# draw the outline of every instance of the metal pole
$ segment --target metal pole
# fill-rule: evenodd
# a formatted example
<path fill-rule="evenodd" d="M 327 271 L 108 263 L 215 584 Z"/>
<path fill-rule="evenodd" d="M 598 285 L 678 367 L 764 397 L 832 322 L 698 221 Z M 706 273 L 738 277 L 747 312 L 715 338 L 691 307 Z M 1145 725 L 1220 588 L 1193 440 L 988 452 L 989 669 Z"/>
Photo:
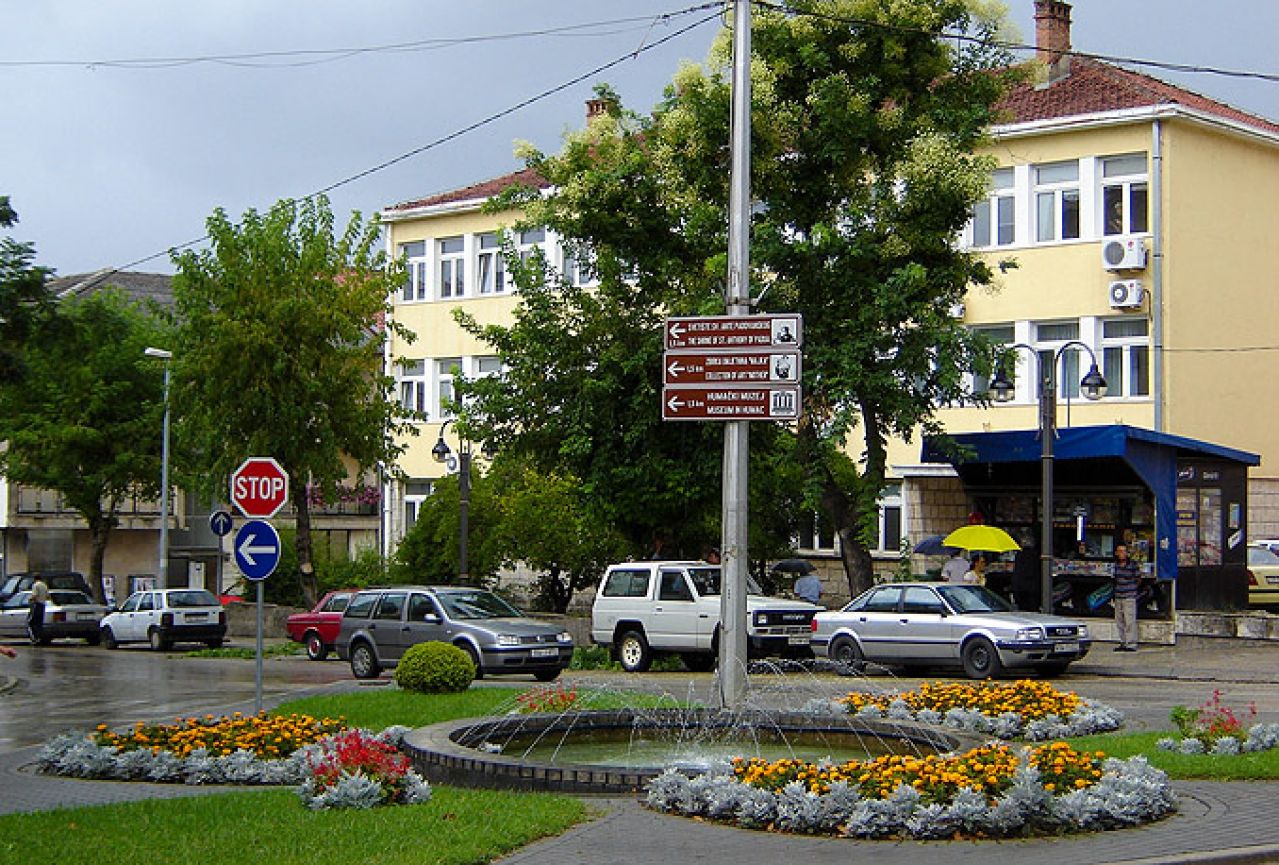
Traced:
<path fill-rule="evenodd" d="M 162 426 L 162 458 L 160 543 L 158 567 L 158 588 L 163 589 L 168 587 L 169 529 L 169 503 L 170 497 L 169 474 L 170 409 L 169 400 L 170 374 L 170 359 L 165 357 L 163 379 L 163 396 L 164 408 Z"/>
<path fill-rule="evenodd" d="M 722 576 L 719 675 L 722 706 L 735 709 L 743 704 L 747 690 L 747 648 L 746 595 L 748 559 L 749 422 L 731 421 L 725 424 L 722 489 L 722 531 L 721 558 Z M 750 202 L 750 84 L 751 24 L 749 0 L 734 0 L 733 49 L 728 269 L 725 302 L 729 316 L 744 316 L 750 313 L 749 249 Z"/>
<path fill-rule="evenodd" d="M 264 619 L 263 588 L 263 580 L 259 579 L 256 583 L 256 659 L 255 682 L 255 714 L 261 713 L 263 708 L 263 641 Z"/>
<path fill-rule="evenodd" d="M 469 534 L 469 513 L 471 478 L 471 449 L 469 440 L 460 437 L 459 443 L 459 582 L 464 585 L 469 583 L 468 538 Z"/>
<path fill-rule="evenodd" d="M 1054 371 L 1050 365 L 1046 367 L 1043 356 L 1034 352 L 1039 363 L 1040 379 L 1040 415 L 1039 422 L 1041 442 L 1042 498 L 1041 531 L 1041 610 L 1045 613 L 1053 613 L 1052 586 L 1053 539 L 1053 482 L 1056 399 Z"/>

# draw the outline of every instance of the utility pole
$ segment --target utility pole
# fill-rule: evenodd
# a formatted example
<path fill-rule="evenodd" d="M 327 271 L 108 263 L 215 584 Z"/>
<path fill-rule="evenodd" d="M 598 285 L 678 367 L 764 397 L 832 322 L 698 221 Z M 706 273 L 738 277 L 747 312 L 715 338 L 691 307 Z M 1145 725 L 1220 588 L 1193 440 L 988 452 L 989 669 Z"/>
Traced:
<path fill-rule="evenodd" d="M 721 627 L 719 653 L 719 676 L 722 707 L 737 708 L 743 704 L 747 690 L 747 622 L 749 422 L 737 420 L 725 423 L 722 488 L 721 603 Z M 728 244 L 728 277 L 725 292 L 726 312 L 731 316 L 747 316 L 750 312 L 750 282 L 749 277 L 751 89 L 750 85 L 751 13 L 749 0 L 734 0 L 731 129 L 731 160 Z"/>

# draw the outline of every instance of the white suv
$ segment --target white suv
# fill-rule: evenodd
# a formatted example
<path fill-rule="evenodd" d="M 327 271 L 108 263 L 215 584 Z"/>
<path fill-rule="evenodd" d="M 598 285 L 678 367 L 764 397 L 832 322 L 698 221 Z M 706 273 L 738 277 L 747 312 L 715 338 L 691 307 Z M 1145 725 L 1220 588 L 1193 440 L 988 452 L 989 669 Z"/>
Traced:
<path fill-rule="evenodd" d="M 128 642 L 148 642 L 154 651 L 167 651 L 176 642 L 200 642 L 211 648 L 221 647 L 227 628 L 226 613 L 217 597 L 207 590 L 185 588 L 139 591 L 134 593 L 115 611 L 102 618 L 100 625 L 101 640 L 107 649 L 115 649 L 120 644 Z"/>
<path fill-rule="evenodd" d="M 721 604 L 720 593 L 721 567 L 693 561 L 671 562 L 646 561 L 615 564 L 607 569 L 592 606 L 592 642 L 610 648 L 626 671 L 644 672 L 658 654 L 678 653 L 688 668 L 695 671 L 709 670 L 714 664 L 718 650 Z M 824 608 L 804 602 L 762 596 L 760 589 L 750 580 L 747 601 L 748 648 L 751 657 L 777 656 L 810 659 L 810 625 L 813 615 Z"/>

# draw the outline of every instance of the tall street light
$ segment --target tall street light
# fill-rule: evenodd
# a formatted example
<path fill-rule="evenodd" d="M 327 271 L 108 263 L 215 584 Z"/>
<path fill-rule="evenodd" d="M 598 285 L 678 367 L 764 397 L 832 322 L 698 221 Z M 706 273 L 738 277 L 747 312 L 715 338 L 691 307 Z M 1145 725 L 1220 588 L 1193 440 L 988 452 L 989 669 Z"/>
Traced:
<path fill-rule="evenodd" d="M 458 475 L 459 479 L 459 582 L 464 585 L 469 583 L 468 541 L 471 474 L 471 442 L 463 436 L 459 435 Z M 444 439 L 444 432 L 453 421 L 449 418 L 441 427 L 438 439 L 432 450 L 432 455 L 436 462 L 445 463 L 453 453 Z"/>
<path fill-rule="evenodd" d="M 1098 369 L 1096 356 L 1091 348 L 1077 339 L 1064 344 L 1054 352 L 1040 351 L 1024 343 L 1012 344 L 1011 349 L 1025 349 L 1037 360 L 1039 375 L 1039 434 L 1041 441 L 1042 502 L 1040 554 L 1041 562 L 1041 610 L 1046 613 L 1053 612 L 1052 594 L 1053 524 L 1053 475 L 1054 457 L 1053 444 L 1056 433 L 1057 388 L 1056 383 L 1056 368 L 1061 357 L 1069 348 L 1083 348 L 1091 359 L 1090 370 L 1080 381 L 1080 390 L 1085 399 L 1096 400 L 1105 394 L 1107 384 Z M 1001 363 L 990 385 L 990 392 L 996 402 L 1007 403 L 1015 397 L 1015 385 L 1008 377 Z"/>
<path fill-rule="evenodd" d="M 161 493 L 161 515 L 158 572 L 158 588 L 167 588 L 169 548 L 168 534 L 169 520 L 169 461 L 170 415 L 169 395 L 171 351 L 148 346 L 144 351 L 144 356 L 163 359 L 163 397 L 162 448 Z"/>

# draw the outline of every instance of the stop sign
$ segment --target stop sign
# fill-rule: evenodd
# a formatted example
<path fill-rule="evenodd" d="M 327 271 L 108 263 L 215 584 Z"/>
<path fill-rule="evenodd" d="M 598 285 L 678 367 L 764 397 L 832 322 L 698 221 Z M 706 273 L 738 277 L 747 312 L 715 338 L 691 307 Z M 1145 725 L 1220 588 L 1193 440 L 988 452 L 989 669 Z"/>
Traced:
<path fill-rule="evenodd" d="M 288 474 L 273 457 L 252 457 L 245 460 L 231 476 L 230 483 L 231 502 L 246 516 L 253 518 L 272 518 L 288 501 Z"/>

